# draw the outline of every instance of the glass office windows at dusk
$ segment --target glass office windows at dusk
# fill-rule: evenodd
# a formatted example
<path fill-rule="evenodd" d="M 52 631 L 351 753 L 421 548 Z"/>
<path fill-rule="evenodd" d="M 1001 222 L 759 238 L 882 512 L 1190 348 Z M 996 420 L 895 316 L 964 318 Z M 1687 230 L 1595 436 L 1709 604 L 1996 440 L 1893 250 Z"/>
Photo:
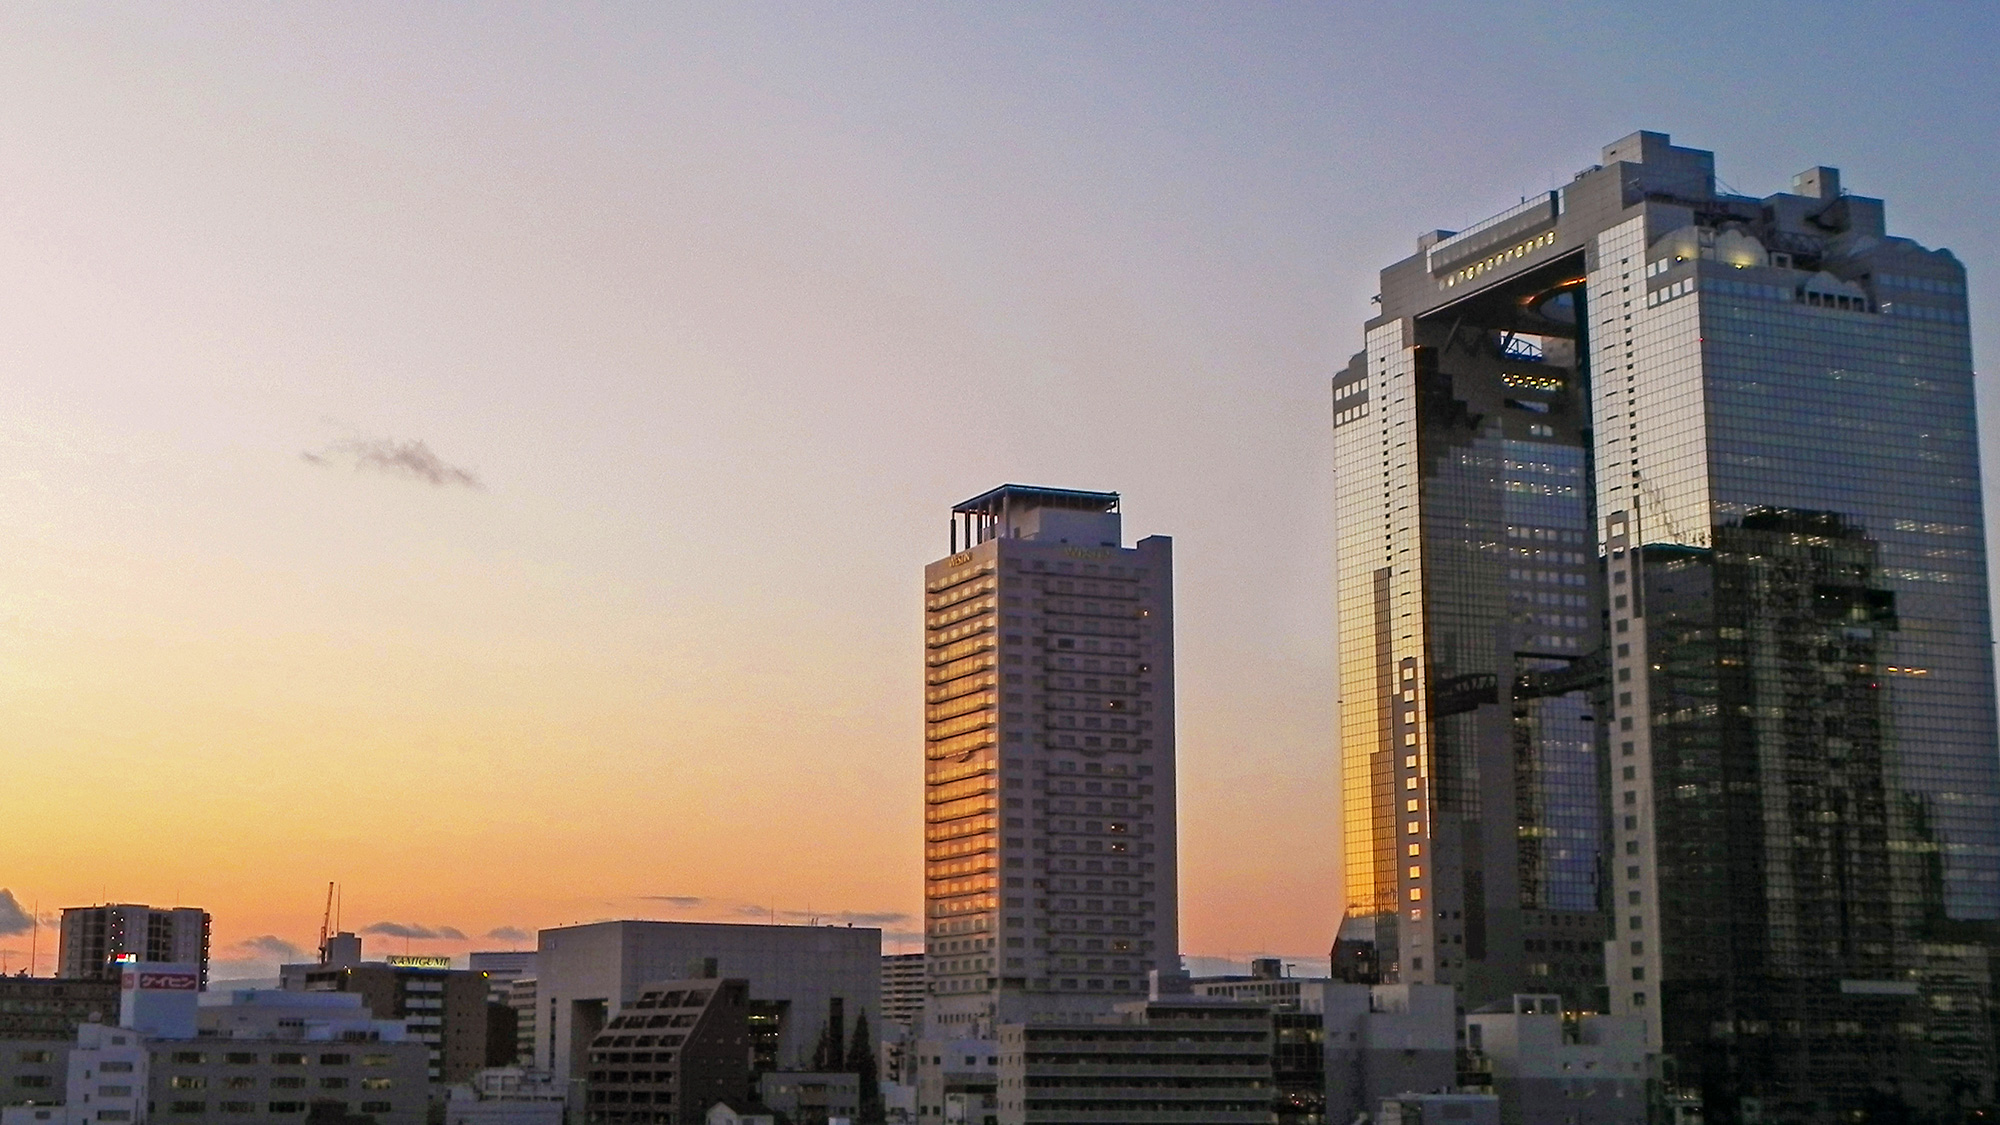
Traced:
<path fill-rule="evenodd" d="M 1510 991 L 1562 989 L 1567 1005 L 1642 1017 L 1679 1095 L 1698 1097 L 1709 1120 L 1849 1121 L 1856 1112 L 1951 1116 L 1993 1096 L 1992 964 L 2000 906 L 2000 775 L 1963 268 L 1948 254 L 1887 234 L 1883 202 L 1842 192 L 1836 170 L 1810 168 L 1785 192 L 1760 199 L 1717 192 L 1712 155 L 1642 132 L 1606 147 L 1601 165 L 1463 232 L 1424 235 L 1416 255 L 1382 272 L 1382 314 L 1368 324 L 1368 349 L 1335 379 L 1343 783 L 1349 893 L 1339 963 L 1394 979 L 1455 982 L 1470 1006 Z M 1583 977 L 1559 958 L 1581 948 L 1599 967 Z"/>

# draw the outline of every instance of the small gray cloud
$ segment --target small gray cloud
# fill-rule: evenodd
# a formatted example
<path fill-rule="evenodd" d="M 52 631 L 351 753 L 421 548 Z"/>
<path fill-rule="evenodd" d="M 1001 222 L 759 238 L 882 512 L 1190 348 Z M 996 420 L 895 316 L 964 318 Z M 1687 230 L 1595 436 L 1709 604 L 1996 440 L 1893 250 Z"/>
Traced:
<path fill-rule="evenodd" d="M 509 926 L 501 926 L 488 931 L 484 936 L 491 939 L 515 942 L 523 942 L 535 937 L 531 932 L 517 927 Z"/>
<path fill-rule="evenodd" d="M 275 935 L 267 934 L 244 939 L 236 944 L 237 949 L 247 954 L 268 956 L 293 963 L 302 960 L 304 955 L 301 949 L 292 943 Z"/>
<path fill-rule="evenodd" d="M 430 927 L 419 924 L 405 924 L 385 921 L 369 924 L 360 932 L 416 940 L 465 940 L 466 934 L 451 926 Z"/>
<path fill-rule="evenodd" d="M 913 916 L 900 912 L 877 912 L 843 911 L 820 912 L 801 910 L 779 910 L 775 912 L 776 920 L 791 924 L 838 925 L 877 927 L 909 922 Z M 737 907 L 735 913 L 742 916 L 772 918 L 774 914 L 769 908 L 751 905 Z"/>
<path fill-rule="evenodd" d="M 29 911 L 22 907 L 10 890 L 0 887 L 0 936 L 9 936 L 31 932 L 34 927 L 34 920 Z"/>
<path fill-rule="evenodd" d="M 844 911 L 824 916 L 823 921 L 867 927 L 878 927 L 911 921 L 911 915 L 901 912 L 856 912 Z"/>
<path fill-rule="evenodd" d="M 707 902 L 705 898 L 698 896 L 674 895 L 647 895 L 639 897 L 644 901 L 662 902 L 674 906 L 684 908 L 691 908 L 700 906 Z"/>
<path fill-rule="evenodd" d="M 280 984 L 274 964 L 268 960 L 217 958 L 210 961 L 210 983 L 212 988 L 277 988 Z"/>
<path fill-rule="evenodd" d="M 438 487 L 461 486 L 477 491 L 485 491 L 485 485 L 474 472 L 443 461 L 422 439 L 373 438 L 337 442 L 317 452 L 303 451 L 300 458 L 311 464 L 326 467 L 342 464 L 351 465 L 356 471 L 371 470 L 422 481 Z"/>

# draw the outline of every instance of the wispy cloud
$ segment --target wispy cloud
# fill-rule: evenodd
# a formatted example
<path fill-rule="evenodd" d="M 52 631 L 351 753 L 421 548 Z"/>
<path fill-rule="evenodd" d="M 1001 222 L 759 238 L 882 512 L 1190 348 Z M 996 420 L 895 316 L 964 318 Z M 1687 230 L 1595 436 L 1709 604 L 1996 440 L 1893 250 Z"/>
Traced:
<path fill-rule="evenodd" d="M 530 932 L 521 928 L 512 926 L 501 926 L 487 931 L 484 936 L 491 939 L 515 942 L 524 942 L 536 936 Z"/>
<path fill-rule="evenodd" d="M 303 451 L 300 456 L 309 463 L 325 467 L 343 464 L 357 470 L 371 470 L 422 481 L 438 487 L 457 486 L 485 492 L 485 485 L 474 472 L 444 461 L 421 439 L 372 438 L 337 442 L 319 451 Z"/>
<path fill-rule="evenodd" d="M 824 910 L 775 908 L 770 905 L 731 899 L 689 895 L 657 894 L 638 896 L 633 901 L 663 903 L 696 919 L 749 921 L 793 925 L 852 926 L 882 929 L 885 942 L 906 942 L 923 938 L 915 915 L 896 911 Z"/>
<path fill-rule="evenodd" d="M 241 940 L 236 944 L 235 948 L 247 954 L 266 956 L 289 962 L 296 962 L 303 959 L 304 953 L 298 946 L 275 935 L 267 934 Z"/>
<path fill-rule="evenodd" d="M 735 907 L 733 913 L 739 916 L 772 919 L 793 924 L 848 925 L 868 927 L 881 927 L 910 921 L 912 916 L 901 912 L 890 912 L 779 910 L 774 911 L 767 907 L 753 904 L 743 904 Z"/>
<path fill-rule="evenodd" d="M 910 921 L 911 915 L 901 912 L 865 912 L 842 911 L 819 916 L 822 921 L 868 927 L 879 927 Z"/>
<path fill-rule="evenodd" d="M 419 924 L 407 924 L 386 921 L 369 924 L 360 932 L 416 940 L 465 940 L 466 936 L 462 931 L 450 926 L 427 926 Z"/>
<path fill-rule="evenodd" d="M 22 907 L 10 890 L 0 887 L 0 936 L 8 936 L 26 933 L 33 929 L 34 921 L 29 911 Z"/>

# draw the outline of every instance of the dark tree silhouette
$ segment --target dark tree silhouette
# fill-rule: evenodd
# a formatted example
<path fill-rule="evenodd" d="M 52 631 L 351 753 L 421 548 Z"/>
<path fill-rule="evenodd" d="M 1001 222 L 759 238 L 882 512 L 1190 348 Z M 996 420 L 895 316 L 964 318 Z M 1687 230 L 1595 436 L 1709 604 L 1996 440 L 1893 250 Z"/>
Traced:
<path fill-rule="evenodd" d="M 884 1120 L 881 1103 L 875 1046 L 865 1012 L 857 1013 L 846 1055 L 844 1070 L 856 1074 L 858 1079 L 858 1121 L 863 1125 L 873 1125 Z"/>

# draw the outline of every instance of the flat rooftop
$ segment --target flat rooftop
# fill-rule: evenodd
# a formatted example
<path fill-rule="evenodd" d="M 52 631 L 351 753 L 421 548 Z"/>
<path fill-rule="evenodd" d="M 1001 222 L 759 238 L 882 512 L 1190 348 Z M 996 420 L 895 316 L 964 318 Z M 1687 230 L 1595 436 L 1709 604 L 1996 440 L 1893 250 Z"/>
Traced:
<path fill-rule="evenodd" d="M 1010 484 L 1004 485 L 955 505 L 951 511 L 960 514 L 978 514 L 997 513 L 1003 506 L 1023 508 L 1055 508 L 1106 513 L 1117 512 L 1119 503 L 1119 494 L 1115 492 L 1101 492 Z"/>

